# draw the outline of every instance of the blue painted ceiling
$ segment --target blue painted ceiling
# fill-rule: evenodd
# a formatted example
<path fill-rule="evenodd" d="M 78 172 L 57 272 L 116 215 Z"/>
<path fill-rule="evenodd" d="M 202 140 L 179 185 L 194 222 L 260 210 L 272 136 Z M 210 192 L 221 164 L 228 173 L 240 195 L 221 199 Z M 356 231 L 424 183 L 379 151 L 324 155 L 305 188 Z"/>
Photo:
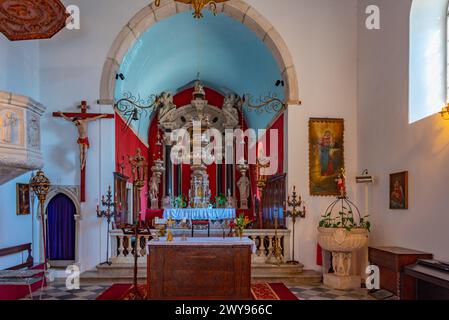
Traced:
<path fill-rule="evenodd" d="M 254 97 L 264 96 L 270 93 L 276 93 L 280 98 L 284 99 L 284 91 L 282 87 L 275 87 L 275 81 L 282 78 L 278 66 L 271 52 L 255 33 L 242 24 L 222 14 L 214 16 L 209 12 L 205 12 L 205 17 L 199 20 L 193 19 L 190 12 L 184 12 L 160 21 L 145 32 L 128 52 L 125 57 L 119 71 L 125 76 L 125 80 L 117 80 L 115 98 L 120 99 L 127 91 L 144 98 L 166 91 L 176 94 L 180 89 L 197 78 L 197 73 L 205 84 L 223 93 L 234 92 L 239 95 L 250 94 Z M 256 129 L 265 129 L 275 118 L 276 114 L 257 114 L 253 111 L 245 110 L 245 116 L 250 127 Z M 133 125 L 145 142 L 147 138 L 149 119 L 145 118 Z"/>

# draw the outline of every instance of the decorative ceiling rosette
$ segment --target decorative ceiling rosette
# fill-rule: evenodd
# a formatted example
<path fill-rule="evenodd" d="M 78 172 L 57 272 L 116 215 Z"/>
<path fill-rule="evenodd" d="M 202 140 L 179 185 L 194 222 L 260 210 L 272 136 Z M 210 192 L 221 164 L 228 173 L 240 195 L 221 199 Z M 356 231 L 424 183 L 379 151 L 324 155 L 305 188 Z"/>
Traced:
<path fill-rule="evenodd" d="M 43 39 L 47 39 L 52 37 L 66 26 L 66 21 L 69 16 L 64 5 L 58 0 L 0 0 L 0 30 L 10 41 Z"/>

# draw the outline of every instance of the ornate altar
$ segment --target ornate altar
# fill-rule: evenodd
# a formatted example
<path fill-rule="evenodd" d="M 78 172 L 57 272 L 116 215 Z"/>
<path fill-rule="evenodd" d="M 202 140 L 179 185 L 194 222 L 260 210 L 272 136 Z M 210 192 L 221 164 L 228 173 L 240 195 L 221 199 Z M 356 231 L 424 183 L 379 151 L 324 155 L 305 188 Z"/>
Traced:
<path fill-rule="evenodd" d="M 160 110 L 158 116 L 158 126 L 165 132 L 165 141 L 171 140 L 174 130 L 183 130 L 189 137 L 191 142 L 190 146 L 193 151 L 188 162 L 190 165 L 190 181 L 188 193 L 188 206 L 191 208 L 207 208 L 211 205 L 212 195 L 208 170 L 208 165 L 214 160 L 207 157 L 212 137 L 208 134 L 208 129 L 214 128 L 221 132 L 227 129 L 236 129 L 239 125 L 238 97 L 233 94 L 229 94 L 224 100 L 222 108 L 217 107 L 210 105 L 206 99 L 206 93 L 204 88 L 200 81 L 195 81 L 191 103 L 181 108 L 176 108 L 173 102 L 173 97 L 167 93 L 162 94 Z M 180 155 L 175 160 L 186 165 L 185 154 Z M 171 141 L 168 148 L 170 151 L 173 145 Z"/>

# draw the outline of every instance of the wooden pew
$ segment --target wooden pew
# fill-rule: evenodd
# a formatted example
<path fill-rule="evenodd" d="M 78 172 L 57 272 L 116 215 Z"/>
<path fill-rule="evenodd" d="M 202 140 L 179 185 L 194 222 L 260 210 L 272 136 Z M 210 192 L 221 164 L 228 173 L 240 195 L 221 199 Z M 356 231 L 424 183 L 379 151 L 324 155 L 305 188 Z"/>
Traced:
<path fill-rule="evenodd" d="M 0 250 L 0 258 L 3 257 L 19 253 L 26 251 L 28 252 L 28 256 L 26 262 L 9 268 L 6 270 L 20 270 L 25 268 L 29 268 L 33 267 L 34 263 L 34 260 L 31 253 L 32 249 L 31 248 L 31 243 L 27 243 L 29 244 L 25 244 L 7 248 L 1 249 Z"/>

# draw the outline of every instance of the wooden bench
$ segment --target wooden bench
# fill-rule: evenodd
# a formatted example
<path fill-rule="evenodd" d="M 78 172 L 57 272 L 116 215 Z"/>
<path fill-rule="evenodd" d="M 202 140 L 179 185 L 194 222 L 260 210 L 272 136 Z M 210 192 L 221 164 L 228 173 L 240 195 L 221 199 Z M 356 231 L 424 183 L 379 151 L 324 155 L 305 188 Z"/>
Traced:
<path fill-rule="evenodd" d="M 3 257 L 27 251 L 28 255 L 26 262 L 13 267 L 8 268 L 7 270 L 20 270 L 26 268 L 32 268 L 34 264 L 34 260 L 31 253 L 32 249 L 31 248 L 31 244 L 29 243 L 27 244 L 21 245 L 3 249 L 0 249 L 0 258 Z"/>
<path fill-rule="evenodd" d="M 17 300 L 23 298 L 29 294 L 32 300 L 32 293 L 40 288 L 42 289 L 45 285 L 45 274 L 43 269 L 43 265 L 34 266 L 34 260 L 32 256 L 32 251 L 31 244 L 30 243 L 7 248 L 0 249 L 0 258 L 20 253 L 27 252 L 27 257 L 25 262 L 2 271 L 0 269 L 0 300 Z"/>

